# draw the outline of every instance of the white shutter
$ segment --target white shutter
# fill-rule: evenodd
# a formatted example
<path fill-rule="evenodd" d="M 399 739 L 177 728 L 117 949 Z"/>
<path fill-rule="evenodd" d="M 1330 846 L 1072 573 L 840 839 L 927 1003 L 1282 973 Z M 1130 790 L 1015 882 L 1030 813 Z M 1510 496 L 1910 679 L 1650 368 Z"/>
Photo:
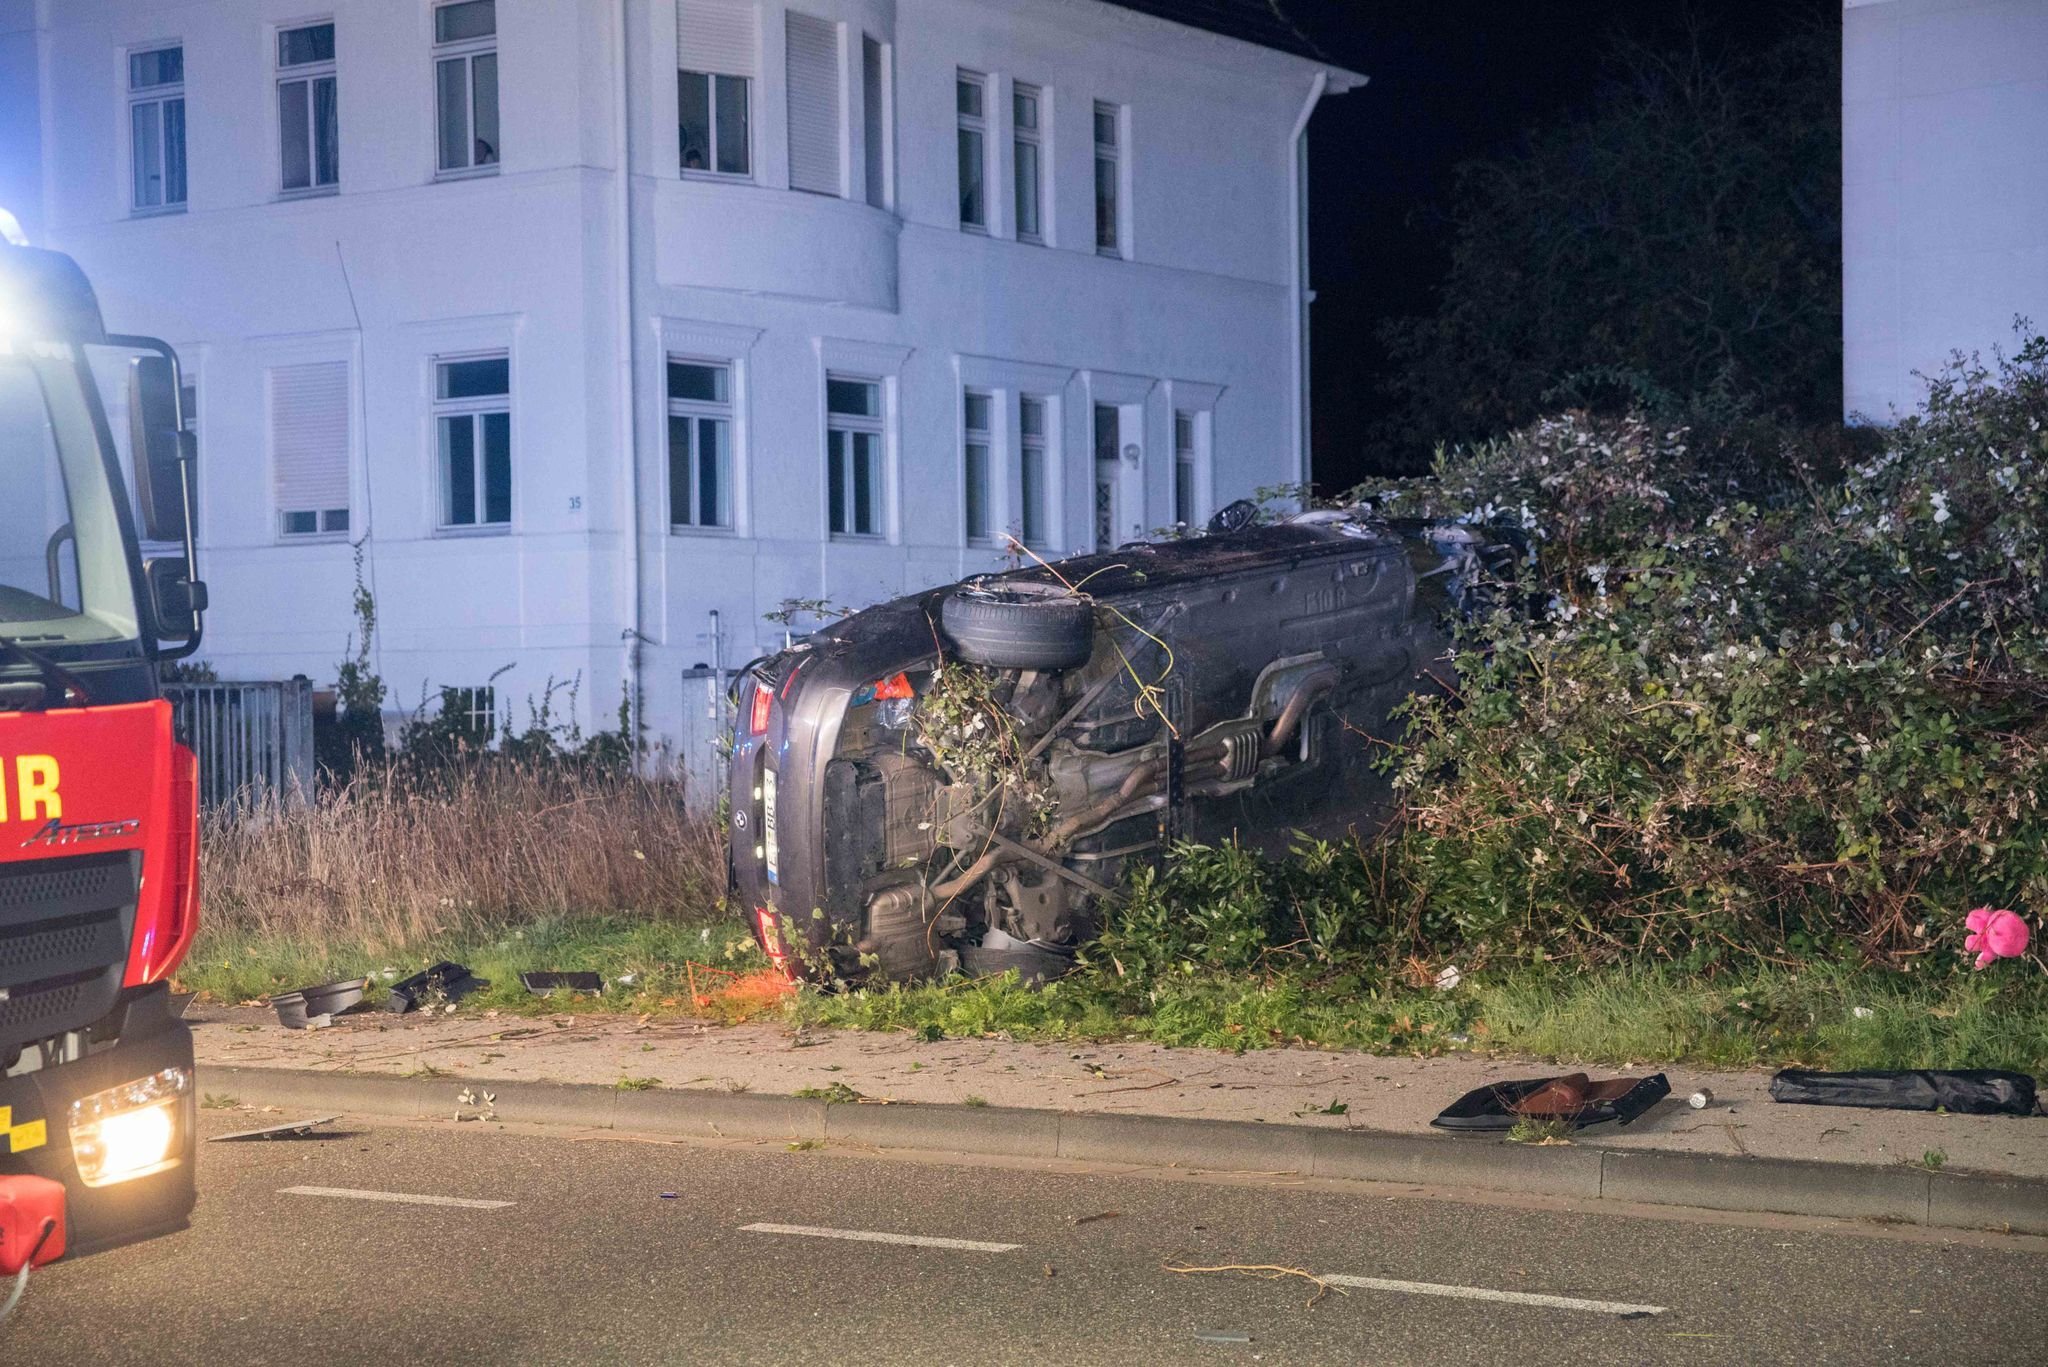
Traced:
<path fill-rule="evenodd" d="M 745 0 L 678 0 L 678 65 L 681 70 L 752 78 L 756 75 L 757 9 Z"/>
<path fill-rule="evenodd" d="M 270 370 L 270 419 L 276 504 L 279 513 L 347 509 L 349 505 L 349 364 L 343 361 L 278 366 Z"/>
<path fill-rule="evenodd" d="M 790 180 L 791 188 L 838 196 L 842 192 L 840 168 L 840 80 L 838 26 L 834 23 L 791 11 L 787 15 L 787 86 Z"/>

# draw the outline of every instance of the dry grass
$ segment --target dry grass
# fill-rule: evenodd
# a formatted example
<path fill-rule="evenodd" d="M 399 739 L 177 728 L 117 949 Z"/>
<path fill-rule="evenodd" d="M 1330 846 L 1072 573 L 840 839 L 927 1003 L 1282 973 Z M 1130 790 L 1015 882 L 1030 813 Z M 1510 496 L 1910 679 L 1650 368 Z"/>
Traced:
<path fill-rule="evenodd" d="M 305 806 L 210 818 L 203 836 L 203 892 L 207 930 L 236 936 L 381 945 L 416 945 L 552 918 L 593 914 L 701 920 L 717 913 L 725 885 L 722 839 L 713 821 L 683 812 L 679 788 L 645 781 L 494 763 L 419 777 L 397 768 L 362 778 Z"/>

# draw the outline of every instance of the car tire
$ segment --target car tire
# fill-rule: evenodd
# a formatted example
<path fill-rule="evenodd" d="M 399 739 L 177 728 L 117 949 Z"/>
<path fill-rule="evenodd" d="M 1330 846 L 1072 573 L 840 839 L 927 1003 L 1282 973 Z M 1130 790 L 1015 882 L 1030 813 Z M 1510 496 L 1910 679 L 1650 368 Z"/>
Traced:
<path fill-rule="evenodd" d="M 1092 650 L 1094 629 L 1092 600 L 1061 585 L 1023 582 L 961 587 L 944 597 L 940 608 L 941 625 L 961 659 L 990 668 L 1049 670 L 1067 669 L 1087 662 Z"/>

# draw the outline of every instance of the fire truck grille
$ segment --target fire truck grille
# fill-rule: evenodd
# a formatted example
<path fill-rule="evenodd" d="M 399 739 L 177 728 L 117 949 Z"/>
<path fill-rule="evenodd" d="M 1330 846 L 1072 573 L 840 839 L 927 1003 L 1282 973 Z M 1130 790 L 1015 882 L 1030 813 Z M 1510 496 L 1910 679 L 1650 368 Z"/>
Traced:
<path fill-rule="evenodd" d="M 0 1051 L 45 1035 L 88 1025 L 111 1009 L 118 994 L 133 927 L 139 881 L 140 855 L 131 851 L 0 863 Z"/>

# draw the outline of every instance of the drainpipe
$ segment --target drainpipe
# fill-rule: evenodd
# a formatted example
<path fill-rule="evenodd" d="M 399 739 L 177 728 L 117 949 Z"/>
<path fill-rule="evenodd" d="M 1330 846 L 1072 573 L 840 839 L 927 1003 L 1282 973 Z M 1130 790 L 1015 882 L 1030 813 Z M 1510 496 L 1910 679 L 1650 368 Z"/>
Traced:
<path fill-rule="evenodd" d="M 1293 382 L 1291 436 L 1297 460 L 1297 481 L 1306 493 L 1312 476 L 1308 403 L 1309 391 L 1309 360 L 1307 268 L 1307 204 L 1306 127 L 1328 85 L 1328 72 L 1317 70 L 1289 138 L 1292 231 L 1290 244 L 1291 376 Z"/>
<path fill-rule="evenodd" d="M 643 639 L 642 578 L 642 527 L 634 370 L 635 307 L 633 261 L 627 27 L 629 0 L 616 0 L 614 50 L 617 77 L 613 113 L 617 167 L 615 181 L 615 295 L 618 301 L 617 378 L 620 450 L 627 459 L 627 500 L 630 551 L 628 624 L 626 630 L 629 735 L 637 740 L 642 725 L 641 646 Z"/>

